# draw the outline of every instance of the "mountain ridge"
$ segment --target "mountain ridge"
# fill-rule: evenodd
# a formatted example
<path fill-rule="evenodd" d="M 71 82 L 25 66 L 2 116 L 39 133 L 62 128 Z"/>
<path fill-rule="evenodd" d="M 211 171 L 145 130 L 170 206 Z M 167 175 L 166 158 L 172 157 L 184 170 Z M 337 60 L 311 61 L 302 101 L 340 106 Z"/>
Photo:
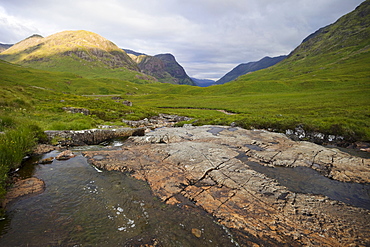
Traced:
<path fill-rule="evenodd" d="M 189 85 L 193 86 L 197 85 L 193 81 L 187 74 L 184 69 L 176 60 L 175 56 L 169 53 L 165 54 L 159 54 L 152 56 L 130 50 L 129 51 L 128 55 L 129 55 L 133 61 L 135 61 L 140 69 L 140 71 L 151 76 L 155 77 L 159 81 L 165 83 L 177 84 L 182 85 Z"/>
<path fill-rule="evenodd" d="M 88 31 L 80 30 L 78 31 L 64 31 L 49 36 L 45 38 L 40 35 L 35 34 L 19 42 L 0 54 L 0 59 L 10 62 L 39 69 L 44 69 L 54 71 L 71 72 L 90 77 L 104 77 L 110 72 L 110 76 L 121 79 L 128 79 L 123 73 L 130 74 L 137 72 L 135 80 L 157 81 L 174 84 L 195 85 L 183 68 L 176 60 L 172 54 L 161 54 L 154 56 L 150 56 L 127 49 L 118 48 L 114 43 L 97 34 Z"/>
<path fill-rule="evenodd" d="M 83 76 L 93 78 L 111 77 L 126 80 L 136 81 L 138 83 L 148 83 L 156 81 L 156 79 L 142 73 L 136 63 L 121 49 L 112 42 L 95 33 L 83 30 L 76 31 L 65 31 L 53 34 L 45 38 L 39 35 L 33 35 L 19 42 L 0 54 L 0 59 L 25 66 L 51 71 L 70 72 Z"/>
<path fill-rule="evenodd" d="M 164 83 L 155 83 L 148 85 L 135 85 L 130 81 L 124 82 L 106 77 L 102 79 L 93 79 L 94 83 L 90 83 L 84 78 L 77 77 L 71 73 L 60 76 L 56 73 L 43 73 L 19 66 L 0 66 L 3 82 L 0 88 L 8 100 L 0 99 L 5 107 L 18 106 L 22 103 L 16 96 L 25 92 L 23 99 L 31 105 L 38 102 L 28 95 L 40 93 L 42 101 L 48 94 L 43 93 L 40 88 L 56 89 L 61 98 L 52 102 L 44 101 L 42 107 L 52 104 L 63 105 L 66 98 L 74 98 L 77 94 L 86 95 L 86 84 L 90 94 L 106 94 L 118 93 L 126 100 L 133 102 L 133 106 L 128 110 L 130 114 L 117 114 L 117 109 L 109 113 L 110 106 L 91 117 L 99 123 L 103 120 L 134 117 L 140 119 L 160 113 L 184 115 L 194 118 L 193 124 L 203 124 L 234 125 L 246 128 L 261 128 L 284 132 L 288 130 L 294 131 L 298 127 L 312 133 L 321 133 L 341 136 L 348 140 L 370 140 L 369 99 L 370 38 L 369 31 L 368 0 L 355 10 L 315 35 L 313 35 L 291 53 L 289 57 L 274 66 L 241 76 L 230 83 L 204 88 L 181 86 Z M 76 102 L 68 103 L 68 106 L 83 107 L 93 110 L 101 103 L 89 97 L 87 105 L 81 105 Z M 235 113 L 230 116 L 216 110 Z M 49 114 L 59 113 L 56 107 Z M 10 91 L 6 84 L 11 84 L 14 88 Z M 331 43 L 329 47 L 334 49 L 327 49 L 327 43 Z M 9 110 L 12 115 L 18 112 Z M 24 85 L 21 91 L 17 87 Z"/>
<path fill-rule="evenodd" d="M 0 53 L 8 49 L 12 46 L 14 45 L 10 44 L 4 44 L 0 43 Z"/>
<path fill-rule="evenodd" d="M 1 57 L 10 62 L 25 64 L 35 61 L 44 60 L 48 56 L 59 54 L 63 56 L 70 56 L 74 54 L 83 59 L 89 61 L 95 60 L 97 58 L 101 58 L 100 61 L 110 67 L 126 67 L 132 70 L 138 70 L 134 63 L 130 60 L 127 54 L 120 49 L 112 42 L 97 34 L 82 30 L 77 31 L 64 31 L 49 36 L 45 38 L 39 35 L 33 35 L 20 42 L 19 42 L 1 54 Z M 17 56 L 18 54 L 22 54 L 22 56 Z"/>
<path fill-rule="evenodd" d="M 276 57 L 272 57 L 272 58 L 267 56 L 263 58 L 258 61 L 245 63 L 240 64 L 227 73 L 222 77 L 218 80 L 217 80 L 215 84 L 223 84 L 231 81 L 234 80 L 240 76 L 252 72 L 267 68 L 272 66 L 280 62 L 286 58 L 288 56 L 284 55 L 283 55 Z"/>

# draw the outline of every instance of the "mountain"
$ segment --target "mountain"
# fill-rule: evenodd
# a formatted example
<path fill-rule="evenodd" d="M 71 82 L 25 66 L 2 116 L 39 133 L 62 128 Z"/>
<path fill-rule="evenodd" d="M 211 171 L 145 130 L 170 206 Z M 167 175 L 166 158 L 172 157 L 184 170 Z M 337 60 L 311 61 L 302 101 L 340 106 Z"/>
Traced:
<path fill-rule="evenodd" d="M 115 44 L 99 35 L 91 32 L 81 30 L 79 31 L 66 31 L 54 34 L 44 38 L 39 35 L 34 35 L 16 44 L 0 54 L 0 59 L 10 62 L 34 68 L 52 71 L 71 72 L 85 77 L 96 78 L 108 77 L 135 81 L 141 83 L 156 81 L 152 77 L 142 74 L 138 66 L 122 49 L 118 48 Z"/>
<path fill-rule="evenodd" d="M 302 61 L 316 57 L 324 57 L 328 55 L 332 56 L 334 58 L 342 57 L 343 58 L 349 58 L 349 56 L 359 54 L 355 54 L 352 52 L 357 51 L 361 53 L 369 51 L 369 44 L 370 32 L 369 28 L 370 24 L 370 1 L 366 0 L 352 12 L 342 17 L 335 23 L 322 28 L 305 38 L 299 46 L 289 54 L 288 62 L 295 61 Z"/>
<path fill-rule="evenodd" d="M 196 85 L 186 73 L 183 67 L 176 61 L 175 57 L 171 54 L 162 54 L 151 56 L 129 50 L 128 54 L 137 64 L 141 72 L 149 75 L 155 77 L 159 81 L 165 83 L 177 84 L 182 85 L 190 85 L 194 86 Z"/>
<path fill-rule="evenodd" d="M 369 81 L 368 77 L 370 66 L 370 1 L 366 0 L 353 11 L 341 17 L 334 23 L 322 28 L 311 34 L 282 61 L 274 66 L 262 71 L 259 71 L 245 75 L 239 77 L 235 82 L 240 85 L 242 84 L 250 90 L 256 89 L 268 91 L 271 90 L 287 90 L 287 87 L 296 88 L 303 87 L 307 89 L 316 87 L 327 88 L 339 86 L 342 83 L 353 81 L 353 87 L 363 85 L 364 81 Z M 361 78 L 362 81 L 356 83 L 351 77 Z"/>
<path fill-rule="evenodd" d="M 191 77 L 191 78 L 196 85 L 200 87 L 207 87 L 215 84 L 215 81 L 214 80 L 204 79 L 199 79 Z"/>
<path fill-rule="evenodd" d="M 276 57 L 272 57 L 274 58 L 269 57 L 265 57 L 260 60 L 256 62 L 243 63 L 237 66 L 217 81 L 216 80 L 216 84 L 223 84 L 233 80 L 237 78 L 242 75 L 252 72 L 267 68 L 272 66 L 278 63 L 286 58 L 288 56 L 280 56 Z"/>
<path fill-rule="evenodd" d="M 134 51 L 130 49 L 123 49 L 129 56 L 131 54 L 135 56 L 146 55 L 146 54 Z"/>
<path fill-rule="evenodd" d="M 173 77 L 166 71 L 165 64 L 162 60 L 154 56 L 142 55 L 136 57 L 132 57 L 131 53 L 130 55 L 134 61 L 136 61 L 141 72 L 152 76 L 159 80 L 159 81 L 164 83 L 179 84 L 177 78 Z"/>
<path fill-rule="evenodd" d="M 0 42 L 0 53 L 9 48 L 13 45 L 11 44 L 1 44 Z"/>
<path fill-rule="evenodd" d="M 176 84 L 185 85 L 191 85 L 195 86 L 195 84 L 186 73 L 183 67 L 176 61 L 175 57 L 171 54 L 160 54 L 153 57 L 158 58 L 164 62 L 165 70 L 167 72 L 173 77 L 177 79 L 178 83 Z"/>

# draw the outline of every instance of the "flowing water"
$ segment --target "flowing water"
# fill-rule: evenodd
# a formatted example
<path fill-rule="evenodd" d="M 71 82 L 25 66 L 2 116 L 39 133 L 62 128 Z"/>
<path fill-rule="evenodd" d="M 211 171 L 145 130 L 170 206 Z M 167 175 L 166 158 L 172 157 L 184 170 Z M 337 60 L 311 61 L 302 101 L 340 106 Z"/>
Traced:
<path fill-rule="evenodd" d="M 46 190 L 41 194 L 22 199 L 10 204 L 5 220 L 0 221 L 0 246 L 138 246 L 148 244 L 155 246 L 236 246 L 229 232 L 214 222 L 214 219 L 203 211 L 192 206 L 191 201 L 183 207 L 166 205 L 153 195 L 148 185 L 120 172 L 100 171 L 88 164 L 83 155 L 79 155 L 67 161 L 60 161 L 54 160 L 52 164 L 44 165 L 28 165 L 19 173 L 23 178 L 31 175 L 42 179 L 46 185 Z M 55 151 L 43 157 L 57 156 Z"/>
<path fill-rule="evenodd" d="M 54 160 L 52 164 L 44 165 L 34 165 L 30 162 L 19 171 L 19 175 L 23 178 L 34 176 L 43 180 L 47 186 L 43 193 L 18 200 L 9 205 L 6 218 L 0 221 L 0 246 L 150 246 L 238 246 L 229 231 L 215 223 L 212 217 L 185 200 L 182 205 L 172 206 L 165 204 L 152 194 L 148 185 L 120 172 L 101 171 L 90 165 L 81 154 L 74 158 L 64 161 Z M 282 167 L 266 167 L 254 162 L 248 161 L 248 157 L 244 153 L 236 157 L 245 162 L 253 169 L 275 179 L 290 190 L 294 192 L 320 194 L 359 207 L 370 209 L 370 184 L 345 183 L 332 180 L 307 167 L 286 168 Z M 77 152 L 85 150 L 101 149 L 101 146 L 90 146 L 73 150 Z M 55 157 L 58 152 L 54 151 L 40 158 Z M 109 144 L 118 147 L 123 144 L 117 141 Z M 214 134 L 218 134 L 222 129 L 214 129 Z M 250 144 L 249 148 L 260 148 Z"/>
<path fill-rule="evenodd" d="M 331 199 L 340 201 L 357 207 L 361 207 L 366 209 L 370 209 L 370 184 L 363 184 L 343 182 L 327 178 L 318 172 L 308 167 L 269 167 L 261 165 L 258 163 L 248 160 L 248 156 L 244 153 L 241 153 L 237 158 L 246 163 L 251 168 L 256 171 L 264 174 L 269 177 L 277 180 L 281 185 L 285 186 L 290 190 L 294 192 L 301 193 L 319 194 L 327 196 Z M 254 145 L 249 145 L 249 148 L 261 148 L 257 146 L 251 147 Z"/>
<path fill-rule="evenodd" d="M 370 184 L 363 184 L 342 182 L 335 180 L 329 179 L 313 169 L 306 167 L 268 167 L 248 160 L 248 156 L 244 153 L 240 153 L 236 158 L 246 163 L 250 168 L 271 178 L 276 180 L 282 185 L 286 187 L 293 192 L 325 195 L 331 199 L 343 202 L 357 207 L 361 207 L 366 209 L 370 209 Z M 370 153 L 352 149 L 341 148 L 333 146 L 330 147 L 339 149 L 352 155 L 361 157 L 366 159 L 370 158 Z M 214 127 L 207 131 L 215 135 L 216 135 L 225 130 L 233 131 L 237 128 Z M 256 151 L 262 151 L 265 150 L 257 145 L 247 144 L 244 146 Z"/>

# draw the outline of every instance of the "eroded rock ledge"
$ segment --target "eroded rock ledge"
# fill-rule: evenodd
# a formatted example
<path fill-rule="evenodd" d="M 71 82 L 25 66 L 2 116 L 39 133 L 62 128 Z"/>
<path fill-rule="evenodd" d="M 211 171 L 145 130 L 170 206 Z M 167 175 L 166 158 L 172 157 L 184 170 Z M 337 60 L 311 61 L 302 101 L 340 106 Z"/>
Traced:
<path fill-rule="evenodd" d="M 335 149 L 329 149 L 307 142 L 294 142 L 284 135 L 260 130 L 249 130 L 219 126 L 205 126 L 199 127 L 188 126 L 181 128 L 162 128 L 140 137 L 130 137 L 126 145 L 121 150 L 85 152 L 85 156 L 97 167 L 106 169 L 130 172 L 136 178 L 146 180 L 156 195 L 169 204 L 180 203 L 184 197 L 189 199 L 215 216 L 220 223 L 231 229 L 241 246 L 366 246 L 370 244 L 370 210 L 350 206 L 321 195 L 294 193 L 274 180 L 252 169 L 249 165 L 238 158 L 241 153 L 246 155 L 250 161 L 254 161 L 267 166 L 304 166 L 312 168 L 333 179 L 361 183 L 370 183 L 370 160 L 352 156 Z"/>
<path fill-rule="evenodd" d="M 59 131 L 45 131 L 45 134 L 48 136 L 49 142 L 57 142 L 58 145 L 65 146 L 95 145 L 107 140 L 122 137 L 137 136 L 141 136 L 145 134 L 145 128 L 118 128 L 116 129 L 92 129 L 76 131 L 69 130 Z"/>

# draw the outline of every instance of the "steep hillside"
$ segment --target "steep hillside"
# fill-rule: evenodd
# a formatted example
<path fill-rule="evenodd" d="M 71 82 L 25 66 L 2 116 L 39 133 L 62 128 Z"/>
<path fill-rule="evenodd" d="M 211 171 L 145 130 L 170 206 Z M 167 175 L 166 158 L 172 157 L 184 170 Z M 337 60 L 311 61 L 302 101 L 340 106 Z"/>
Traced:
<path fill-rule="evenodd" d="M 176 78 L 177 82 L 176 84 L 185 85 L 190 85 L 194 86 L 195 84 L 191 79 L 186 73 L 183 67 L 176 61 L 175 57 L 171 54 L 158 54 L 153 57 L 158 58 L 163 61 L 165 67 L 165 71 L 171 75 L 172 77 Z"/>
<path fill-rule="evenodd" d="M 68 120 L 72 118 L 83 122 L 83 127 L 110 122 L 106 124 L 122 124 L 121 118 L 134 119 L 149 117 L 161 113 L 184 115 L 194 118 L 190 123 L 195 124 L 231 124 L 247 128 L 263 128 L 284 132 L 288 129 L 302 128 L 313 133 L 342 136 L 346 140 L 353 141 L 357 140 L 370 141 L 370 73 L 370 29 L 369 0 L 367 0 L 354 11 L 341 18 L 337 22 L 322 29 L 309 37 L 283 61 L 271 67 L 241 76 L 230 83 L 203 88 L 165 83 L 155 83 L 139 85 L 126 81 L 102 78 L 92 80 L 72 74 L 40 71 L 0 62 L 1 95 L 0 102 L 0 113 L 18 117 L 23 121 L 34 120 L 46 126 L 50 126 L 50 122 L 60 122 L 59 129 L 66 125 L 73 125 Z M 81 97 L 75 94 L 113 94 L 121 94 L 121 98 L 133 102 L 133 107 L 122 107 L 122 103 L 113 101 L 108 97 Z M 91 116 L 67 115 L 61 110 L 63 106 L 72 107 L 84 107 L 94 112 Z M 154 56 L 163 61 L 175 59 L 170 55 Z M 43 38 L 35 36 L 26 42 Z M 69 128 L 82 128 L 77 124 Z M 58 98 L 49 100 L 56 93 Z M 27 105 L 27 109 L 20 106 Z M 102 99 L 108 98 L 109 102 Z"/>
<path fill-rule="evenodd" d="M 311 131 L 317 131 L 325 133 L 334 133 L 358 140 L 370 140 L 370 74 L 370 0 L 367 0 L 352 12 L 340 18 L 337 22 L 322 29 L 315 34 L 310 36 L 285 59 L 274 66 L 241 76 L 237 79 L 226 84 L 203 88 L 172 88 L 161 95 L 135 97 L 136 102 L 148 102 L 159 107 L 179 108 L 176 112 L 192 112 L 187 108 L 210 109 L 220 109 L 239 114 L 230 116 L 210 118 L 211 123 L 223 124 L 232 121 L 244 127 L 267 128 L 282 130 L 299 126 Z"/>
<path fill-rule="evenodd" d="M 370 1 L 366 0 L 352 12 L 342 17 L 336 22 L 333 24 L 320 29 L 303 40 L 302 44 L 295 49 L 289 56 L 289 63 L 293 60 L 298 61 L 302 61 L 317 57 L 326 58 L 322 55 L 329 55 L 335 58 L 348 58 L 348 55 L 356 55 L 352 52 L 358 51 L 363 52 L 369 49 L 370 29 L 369 31 L 370 19 Z"/>
<path fill-rule="evenodd" d="M 159 81 L 165 83 L 177 84 L 182 85 L 190 85 L 194 86 L 196 85 L 186 73 L 182 66 L 176 61 L 175 57 L 171 54 L 162 54 L 151 56 L 129 50 L 128 49 L 128 54 L 131 58 L 131 59 L 135 61 L 140 69 L 140 71 L 148 75 L 155 77 Z"/>
<path fill-rule="evenodd" d="M 9 49 L 0 54 L 0 59 L 26 66 L 52 71 L 72 72 L 84 76 L 92 78 L 107 77 L 138 81 L 142 79 L 152 81 L 154 79 L 141 74 L 137 65 L 125 52 L 110 41 L 94 33 L 86 31 L 64 31 L 44 38 L 39 35 L 34 35 L 16 44 Z"/>
<path fill-rule="evenodd" d="M 352 12 L 342 17 L 332 24 L 327 26 L 308 36 L 295 50 L 290 53 L 288 57 L 276 65 L 261 71 L 257 71 L 240 77 L 229 85 L 228 88 L 237 92 L 267 92 L 320 89 L 325 90 L 349 84 L 355 87 L 369 86 L 370 55 L 370 1 L 366 0 Z"/>
<path fill-rule="evenodd" d="M 244 75 L 248 73 L 256 71 L 270 67 L 278 63 L 286 58 L 288 56 L 281 56 L 277 57 L 273 57 L 273 58 L 269 57 L 265 57 L 260 60 L 256 62 L 254 62 L 244 63 L 239 65 L 226 74 L 215 83 L 217 84 L 223 84 L 233 80 L 237 78 L 242 75 Z"/>
<path fill-rule="evenodd" d="M 150 75 L 154 77 L 159 81 L 165 83 L 178 84 L 178 80 L 170 75 L 166 70 L 164 62 L 160 59 L 156 57 L 145 55 L 141 55 L 132 59 L 136 61 L 141 71 L 142 72 L 146 74 Z"/>

